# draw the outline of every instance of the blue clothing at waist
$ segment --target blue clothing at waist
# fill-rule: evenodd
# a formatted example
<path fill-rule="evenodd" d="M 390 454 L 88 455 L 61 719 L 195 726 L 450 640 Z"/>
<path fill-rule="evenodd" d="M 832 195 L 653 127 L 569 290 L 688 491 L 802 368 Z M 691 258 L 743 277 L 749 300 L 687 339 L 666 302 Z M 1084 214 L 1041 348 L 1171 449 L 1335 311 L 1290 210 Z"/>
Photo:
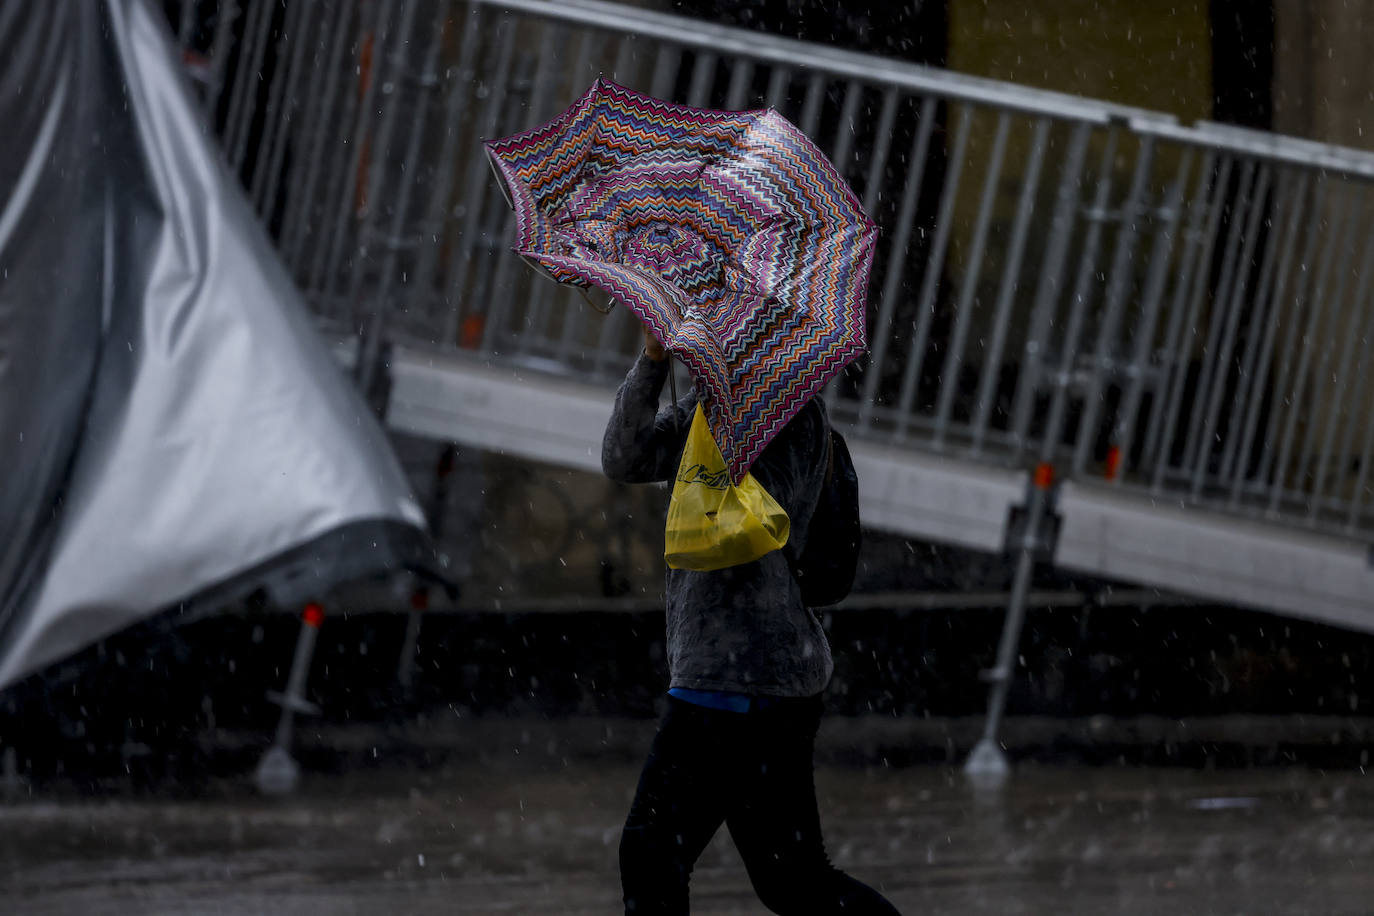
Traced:
<path fill-rule="evenodd" d="M 744 713 L 765 709 L 777 702 L 778 698 L 723 691 L 707 691 L 676 687 L 668 691 L 669 695 L 681 700 L 701 706 L 740 713 Z"/>

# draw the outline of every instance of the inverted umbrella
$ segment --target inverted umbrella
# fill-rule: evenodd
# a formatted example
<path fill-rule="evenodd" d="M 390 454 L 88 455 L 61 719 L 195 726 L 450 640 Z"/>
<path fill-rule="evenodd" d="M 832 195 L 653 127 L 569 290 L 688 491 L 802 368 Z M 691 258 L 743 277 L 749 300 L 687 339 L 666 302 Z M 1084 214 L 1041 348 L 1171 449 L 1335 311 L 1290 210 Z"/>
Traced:
<path fill-rule="evenodd" d="M 865 302 L 876 229 L 837 170 L 804 134 L 773 109 L 733 112 L 698 109 L 659 100 L 600 78 L 575 104 L 546 124 L 485 145 L 517 216 L 516 252 L 560 282 L 600 288 L 631 309 L 690 370 L 705 396 L 707 419 L 733 478 L 738 481 L 770 440 L 833 375 L 866 349 Z"/>

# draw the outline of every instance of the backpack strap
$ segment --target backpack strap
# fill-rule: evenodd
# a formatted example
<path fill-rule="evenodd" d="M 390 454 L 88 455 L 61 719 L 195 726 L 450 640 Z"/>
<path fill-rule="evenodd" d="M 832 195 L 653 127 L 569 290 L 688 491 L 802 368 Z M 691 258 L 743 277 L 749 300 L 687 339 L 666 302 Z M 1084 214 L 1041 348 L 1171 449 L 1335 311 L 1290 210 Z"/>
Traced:
<path fill-rule="evenodd" d="M 817 498 L 817 506 L 825 490 L 829 486 L 833 473 L 834 451 L 834 437 L 823 401 L 817 396 L 814 401 L 821 413 L 826 446 L 826 469 Z M 780 552 L 784 555 L 793 579 L 800 582 L 797 557 L 790 539 Z"/>

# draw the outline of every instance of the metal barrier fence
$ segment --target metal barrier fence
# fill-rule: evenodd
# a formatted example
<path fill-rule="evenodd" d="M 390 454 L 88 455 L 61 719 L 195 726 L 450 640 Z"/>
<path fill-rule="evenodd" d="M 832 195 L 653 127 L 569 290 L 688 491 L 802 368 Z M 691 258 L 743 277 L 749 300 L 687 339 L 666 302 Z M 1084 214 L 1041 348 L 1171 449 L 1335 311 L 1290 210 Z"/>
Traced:
<path fill-rule="evenodd" d="M 1001 464 L 1050 463 L 1067 475 L 1338 533 L 1368 535 L 1374 527 L 1369 468 L 1374 454 L 1374 378 L 1369 355 L 1374 155 L 1215 125 L 1181 126 L 1171 117 L 698 22 L 602 0 L 225 0 L 187 3 L 178 25 L 228 156 L 321 320 L 358 333 L 363 376 L 374 370 L 384 340 L 475 350 L 491 360 L 610 381 L 637 344 L 636 327 L 622 308 L 605 320 L 507 254 L 513 224 L 478 142 L 544 121 L 570 103 L 599 73 L 661 97 L 720 108 L 776 107 L 817 140 L 846 175 L 882 230 L 870 294 L 870 356 L 830 386 L 831 409 L 861 437 Z"/>

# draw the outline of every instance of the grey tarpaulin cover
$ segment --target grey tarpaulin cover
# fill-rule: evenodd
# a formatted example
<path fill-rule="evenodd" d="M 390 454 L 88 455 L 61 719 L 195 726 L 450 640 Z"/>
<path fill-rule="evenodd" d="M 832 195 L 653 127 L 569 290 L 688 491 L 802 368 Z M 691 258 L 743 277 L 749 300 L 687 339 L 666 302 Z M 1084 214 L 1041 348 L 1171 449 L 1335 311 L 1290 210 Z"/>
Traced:
<path fill-rule="evenodd" d="M 0 688 L 143 618 L 196 596 L 229 594 L 231 584 L 275 583 L 277 595 L 323 591 L 339 577 L 379 572 L 422 555 L 425 519 L 381 429 L 310 323 L 298 293 L 227 170 L 183 77 L 165 22 L 145 0 L 0 3 L 0 116 L 6 135 L 0 147 L 0 637 Z M 304 581 L 285 586 L 284 565 Z"/>

